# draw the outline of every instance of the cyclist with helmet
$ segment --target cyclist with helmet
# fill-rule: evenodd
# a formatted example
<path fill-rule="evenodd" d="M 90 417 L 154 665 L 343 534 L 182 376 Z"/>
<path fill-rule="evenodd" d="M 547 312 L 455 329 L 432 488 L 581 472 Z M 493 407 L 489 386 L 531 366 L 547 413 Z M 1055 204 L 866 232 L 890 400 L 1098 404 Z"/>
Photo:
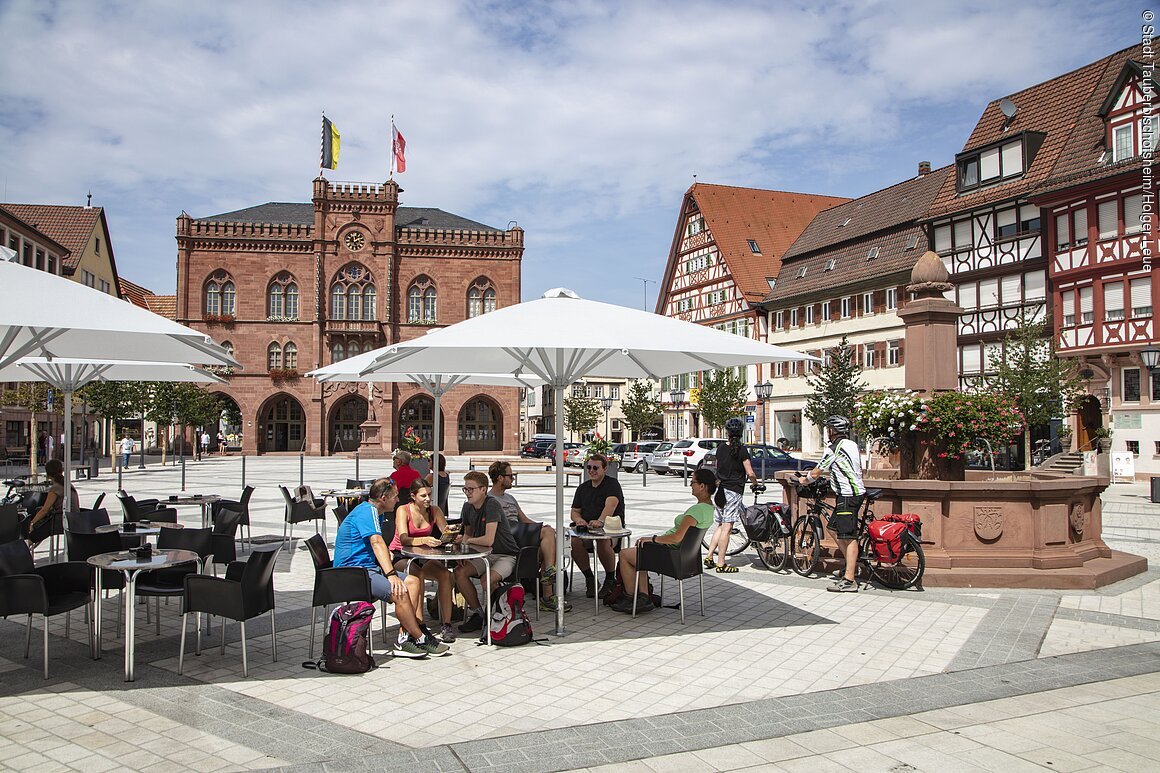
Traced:
<path fill-rule="evenodd" d="M 706 568 L 715 567 L 717 573 L 736 573 L 739 568 L 725 564 L 731 532 L 738 521 L 743 507 L 743 489 L 747 477 L 755 487 L 758 482 L 752 467 L 748 451 L 741 441 L 746 422 L 736 416 L 725 421 L 725 430 L 728 441 L 716 449 L 718 485 L 715 502 L 718 508 L 714 515 L 715 528 L 704 563 Z M 717 560 L 712 559 L 716 550 Z"/>
<path fill-rule="evenodd" d="M 835 415 L 828 418 L 825 423 L 829 435 L 830 447 L 816 467 L 799 476 L 804 483 L 812 482 L 822 474 L 827 473 L 836 498 L 834 513 L 828 525 L 834 530 L 839 549 L 845 561 L 844 571 L 827 590 L 833 592 L 858 592 L 855 576 L 858 557 L 857 532 L 857 513 L 861 506 L 866 491 L 861 474 L 862 465 L 859 447 L 851 438 L 852 425 L 849 419 L 843 416 Z"/>

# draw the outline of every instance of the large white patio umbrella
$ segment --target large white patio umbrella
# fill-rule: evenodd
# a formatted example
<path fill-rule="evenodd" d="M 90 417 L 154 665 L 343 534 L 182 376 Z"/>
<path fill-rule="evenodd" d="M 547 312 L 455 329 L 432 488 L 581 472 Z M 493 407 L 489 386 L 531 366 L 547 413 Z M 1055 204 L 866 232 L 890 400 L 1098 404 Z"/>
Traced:
<path fill-rule="evenodd" d="M 63 451 L 64 497 L 62 508 L 66 518 L 71 506 L 70 487 L 73 393 L 87 384 L 97 381 L 131 381 L 209 383 L 225 383 L 223 379 L 207 371 L 176 363 L 128 361 L 101 361 L 66 358 L 25 357 L 6 367 L 0 367 L 0 382 L 42 382 L 62 391 L 64 396 L 65 438 Z"/>
<path fill-rule="evenodd" d="M 433 428 L 433 466 L 434 470 L 432 500 L 438 503 L 439 481 L 437 462 L 441 447 L 441 398 L 451 388 L 464 384 L 474 385 L 537 388 L 546 383 L 537 376 L 529 374 L 517 375 L 498 374 L 434 373 L 413 374 L 378 371 L 364 372 L 387 348 L 379 348 L 306 373 L 321 382 L 414 383 L 432 395 L 434 403 Z"/>
<path fill-rule="evenodd" d="M 5 294 L 4 302 L 0 304 L 0 369 L 26 356 L 95 360 L 107 357 L 121 361 L 167 362 L 189 364 L 218 364 L 241 368 L 237 362 L 206 335 L 115 297 L 73 281 L 0 258 L 0 284 Z M 12 250 L 4 248 L 0 255 L 8 258 Z"/>
<path fill-rule="evenodd" d="M 554 288 L 539 299 L 509 306 L 433 331 L 420 338 L 384 347 L 362 374 L 378 370 L 386 372 L 431 372 L 534 373 L 556 391 L 555 433 L 558 440 L 563 439 L 563 398 L 565 388 L 581 377 L 594 376 L 655 379 L 682 373 L 777 361 L 803 360 L 818 361 L 815 357 L 699 325 L 643 311 L 582 299 L 566 288 Z M 556 508 L 557 554 L 563 557 L 565 513 L 563 465 L 556 465 Z M 557 633 L 564 633 L 562 604 L 557 611 Z M 557 596 L 563 598 L 563 575 L 557 574 Z"/>

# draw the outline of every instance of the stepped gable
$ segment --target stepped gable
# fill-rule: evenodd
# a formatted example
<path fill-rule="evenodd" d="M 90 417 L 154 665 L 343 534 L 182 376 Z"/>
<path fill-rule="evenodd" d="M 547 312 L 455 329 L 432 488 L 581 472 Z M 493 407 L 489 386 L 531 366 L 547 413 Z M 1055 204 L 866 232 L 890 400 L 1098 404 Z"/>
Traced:
<path fill-rule="evenodd" d="M 854 290 L 858 284 L 880 285 L 883 278 L 895 274 L 904 277 L 927 247 L 927 237 L 917 223 L 925 214 L 954 167 L 948 164 L 920 177 L 912 178 L 819 213 L 783 257 L 776 288 L 766 294 L 765 301 L 775 303 L 801 298 L 830 296 L 836 286 Z M 867 259 L 868 251 L 875 246 L 878 250 L 875 259 Z M 831 259 L 834 263 L 832 270 L 825 270 Z M 806 269 L 805 276 L 798 278 L 798 271 Z"/>
<path fill-rule="evenodd" d="M 4 209 L 43 233 L 68 250 L 69 254 L 62 259 L 65 271 L 70 274 L 74 273 L 103 211 L 101 207 L 92 207 L 61 205 L 4 204 Z"/>
<path fill-rule="evenodd" d="M 285 224 L 312 227 L 314 223 L 315 209 L 312 203 L 270 202 L 256 206 L 200 218 L 201 221 L 239 223 Z M 420 228 L 449 230 L 500 231 L 496 228 L 435 208 L 399 206 L 396 212 L 396 228 Z"/>
<path fill-rule="evenodd" d="M 1038 132 L 1046 135 L 1043 143 L 1022 177 L 986 186 L 960 195 L 956 192 L 957 175 L 952 171 L 925 219 L 930 220 L 953 213 L 969 210 L 988 203 L 1011 199 L 1035 189 L 1051 176 L 1092 92 L 1107 70 L 1112 55 L 1060 76 L 1007 96 L 1019 109 L 1010 123 L 1000 109 L 1000 99 L 994 100 L 987 105 L 961 152 L 966 152 L 1013 137 L 1022 132 Z"/>
<path fill-rule="evenodd" d="M 1105 153 L 1107 125 L 1100 113 L 1105 102 L 1122 83 L 1126 69 L 1137 68 L 1144 58 L 1143 45 L 1139 44 L 1109 56 L 1102 76 L 1093 89 L 1050 177 L 1035 189 L 1034 194 L 1039 195 L 1100 179 L 1139 170 L 1147 163 L 1142 154 L 1114 164 L 1109 157 L 1101 163 L 1101 156 Z M 1160 38 L 1156 38 L 1151 45 L 1160 45 Z"/>
<path fill-rule="evenodd" d="M 732 279 L 748 301 L 757 302 L 768 292 L 767 277 L 776 275 L 782 256 L 819 212 L 850 200 L 843 197 L 696 183 L 687 192 L 695 199 L 720 254 L 725 261 Z M 747 241 L 751 239 L 757 241 L 761 254 L 754 254 Z"/>

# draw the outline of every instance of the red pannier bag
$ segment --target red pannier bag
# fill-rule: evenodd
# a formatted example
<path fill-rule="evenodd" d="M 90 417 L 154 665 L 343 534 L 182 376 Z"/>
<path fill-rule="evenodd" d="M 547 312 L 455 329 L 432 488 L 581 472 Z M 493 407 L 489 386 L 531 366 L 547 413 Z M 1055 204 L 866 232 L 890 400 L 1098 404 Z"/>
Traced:
<path fill-rule="evenodd" d="M 912 513 L 905 513 L 901 514 L 891 514 L 884 516 L 884 520 L 894 522 L 906 524 L 908 529 L 915 539 L 921 541 L 922 523 L 919 515 Z"/>
<path fill-rule="evenodd" d="M 901 554 L 901 539 L 903 532 L 907 530 L 906 523 L 876 520 L 869 523 L 868 530 L 874 550 L 879 560 L 885 562 L 897 562 Z"/>

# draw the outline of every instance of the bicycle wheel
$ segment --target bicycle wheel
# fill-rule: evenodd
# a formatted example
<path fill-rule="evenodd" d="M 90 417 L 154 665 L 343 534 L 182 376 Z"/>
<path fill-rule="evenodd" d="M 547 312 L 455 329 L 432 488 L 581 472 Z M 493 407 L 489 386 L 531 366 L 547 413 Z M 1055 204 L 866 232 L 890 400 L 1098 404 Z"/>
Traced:
<path fill-rule="evenodd" d="M 769 541 L 761 542 L 755 542 L 754 546 L 761 562 L 771 571 L 780 571 L 786 568 L 789 557 L 789 553 L 787 549 L 787 538 L 779 534 L 773 536 Z"/>
<path fill-rule="evenodd" d="M 902 551 L 899 561 L 893 564 L 875 564 L 874 569 L 875 575 L 884 586 L 897 590 L 904 590 L 920 584 L 925 568 L 925 557 L 921 546 L 911 533 L 907 532 L 903 534 L 901 539 Z"/>
<path fill-rule="evenodd" d="M 789 553 L 791 569 L 796 573 L 802 576 L 809 576 L 817 570 L 820 559 L 820 540 L 818 532 L 807 516 L 799 519 L 795 523 L 790 538 L 790 546 Z"/>
<path fill-rule="evenodd" d="M 750 541 L 738 523 L 733 523 L 730 534 L 729 543 L 725 553 L 730 556 L 734 556 L 739 554 L 749 547 Z M 712 535 L 715 531 L 715 527 L 707 532 L 702 541 L 703 548 L 708 552 Z"/>

